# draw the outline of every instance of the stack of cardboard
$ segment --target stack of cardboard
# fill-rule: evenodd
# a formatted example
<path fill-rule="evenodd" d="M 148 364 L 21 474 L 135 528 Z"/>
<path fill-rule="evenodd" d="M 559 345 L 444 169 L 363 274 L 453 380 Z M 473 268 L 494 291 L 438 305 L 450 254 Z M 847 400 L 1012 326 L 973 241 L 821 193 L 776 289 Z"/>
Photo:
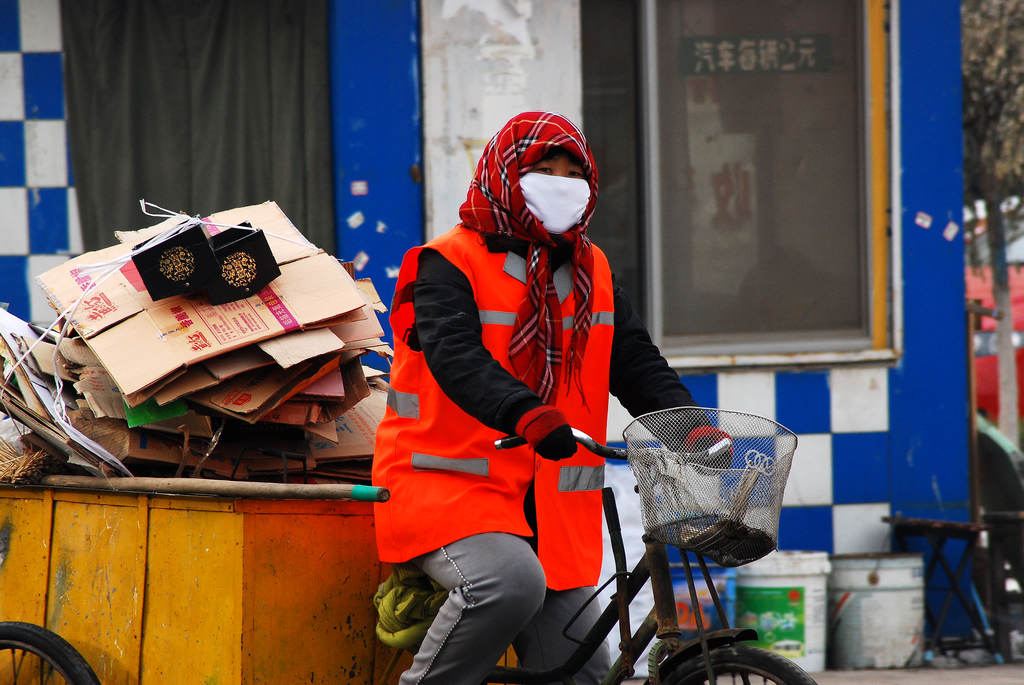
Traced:
<path fill-rule="evenodd" d="M 44 330 L 42 339 L 8 315 L 3 351 L 9 365 L 32 347 L 32 355 L 17 370 L 32 377 L 27 384 L 15 375 L 4 384 L 4 407 L 13 416 L 25 409 L 100 471 L 120 470 L 111 464 L 117 461 L 137 476 L 198 474 L 239 479 L 290 479 L 368 481 L 373 436 L 386 404 L 387 386 L 380 374 L 363 366 L 362 357 L 369 352 L 390 356 L 376 313 L 386 311 L 369 280 L 354 280 L 352 269 L 307 241 L 274 202 L 218 212 L 202 220 L 208 233 L 245 222 L 265 233 L 281 274 L 252 296 L 213 306 L 202 292 L 153 300 L 129 256 L 134 246 L 170 230 L 187 218 L 180 214 L 140 231 L 116 232 L 119 244 L 74 258 L 36 278 L 54 309 L 62 315 L 63 335 Z M 65 413 L 39 397 L 62 383 Z"/>

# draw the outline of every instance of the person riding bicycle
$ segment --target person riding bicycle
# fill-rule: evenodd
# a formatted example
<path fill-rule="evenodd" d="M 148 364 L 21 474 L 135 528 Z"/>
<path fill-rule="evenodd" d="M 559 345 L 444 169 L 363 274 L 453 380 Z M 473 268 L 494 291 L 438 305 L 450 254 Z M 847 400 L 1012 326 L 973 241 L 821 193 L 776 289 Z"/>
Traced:
<path fill-rule="evenodd" d="M 372 481 L 390 490 L 390 501 L 374 506 L 380 560 L 416 566 L 449 592 L 400 683 L 479 683 L 511 643 L 521 664 L 534 670 L 559 666 L 576 645 L 561 634 L 564 626 L 593 593 L 601 568 L 603 459 L 577 448 L 570 425 L 601 441 L 605 438 L 609 392 L 633 415 L 694 403 L 693 397 L 659 352 L 622 288 L 615 284 L 607 258 L 586 234 L 597 200 L 598 174 L 591 151 L 580 129 L 564 116 L 548 112 L 525 112 L 511 118 L 486 145 L 460 212 L 461 222 L 447 233 L 407 252 L 402 262 L 391 317 L 396 346 L 387 411 L 377 431 Z M 608 650 L 603 645 L 578 675 L 579 683 L 597 683 L 609 668 Z M 597 604 L 591 603 L 571 630 L 580 639 L 597 617 Z M 494 440 L 517 433 L 528 445 L 498 452 Z"/>

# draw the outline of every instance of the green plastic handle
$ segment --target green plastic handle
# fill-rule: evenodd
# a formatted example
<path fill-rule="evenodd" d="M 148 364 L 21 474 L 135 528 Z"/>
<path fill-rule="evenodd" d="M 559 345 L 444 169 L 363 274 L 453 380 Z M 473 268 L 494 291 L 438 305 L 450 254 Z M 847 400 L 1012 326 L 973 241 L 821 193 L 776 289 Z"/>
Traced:
<path fill-rule="evenodd" d="M 363 485 L 353 485 L 351 496 L 353 500 L 368 502 L 386 502 L 390 497 L 390 492 L 385 488 Z"/>

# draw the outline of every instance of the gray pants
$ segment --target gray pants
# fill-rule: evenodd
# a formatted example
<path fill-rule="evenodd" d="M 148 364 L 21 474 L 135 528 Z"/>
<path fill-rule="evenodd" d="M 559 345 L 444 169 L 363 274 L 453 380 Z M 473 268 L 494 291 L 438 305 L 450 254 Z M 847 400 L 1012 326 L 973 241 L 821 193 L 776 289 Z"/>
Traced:
<path fill-rule="evenodd" d="M 401 676 L 400 685 L 479 685 L 511 643 L 522 667 L 543 670 L 562 664 L 578 645 L 562 637 L 562 631 L 569 619 L 592 593 L 594 588 L 555 591 L 546 589 L 544 572 L 533 550 L 525 540 L 509 534 L 489 533 L 468 537 L 412 560 L 450 593 L 432 624 L 410 668 Z M 608 647 L 604 643 L 576 677 L 578 685 L 597 684 L 610 668 Z M 581 640 L 600 614 L 599 605 L 595 602 L 589 605 L 569 630 L 572 636 Z"/>

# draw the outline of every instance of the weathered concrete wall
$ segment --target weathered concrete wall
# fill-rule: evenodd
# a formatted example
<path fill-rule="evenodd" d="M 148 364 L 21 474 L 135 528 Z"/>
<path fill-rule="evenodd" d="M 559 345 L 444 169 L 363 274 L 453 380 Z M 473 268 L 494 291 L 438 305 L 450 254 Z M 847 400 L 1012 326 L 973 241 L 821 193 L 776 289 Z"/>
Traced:
<path fill-rule="evenodd" d="M 431 238 L 450 229 L 458 220 L 458 214 L 482 148 L 494 134 L 514 113 L 534 109 L 556 111 L 580 123 L 582 100 L 579 0 L 422 0 L 424 151 L 426 238 Z"/>

